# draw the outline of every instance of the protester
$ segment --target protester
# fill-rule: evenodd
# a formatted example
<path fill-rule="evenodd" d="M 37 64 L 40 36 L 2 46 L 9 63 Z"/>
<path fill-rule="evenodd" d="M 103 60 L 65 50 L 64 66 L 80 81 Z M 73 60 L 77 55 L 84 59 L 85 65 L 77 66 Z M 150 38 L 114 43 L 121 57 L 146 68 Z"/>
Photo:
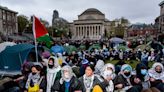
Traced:
<path fill-rule="evenodd" d="M 83 58 L 81 62 L 80 69 L 80 76 L 83 76 L 85 74 L 85 70 L 89 63 L 89 61 L 85 58 Z"/>
<path fill-rule="evenodd" d="M 104 61 L 100 59 L 99 59 L 96 64 L 95 67 L 95 72 L 93 73 L 100 75 L 101 71 L 104 66 Z"/>
<path fill-rule="evenodd" d="M 97 84 L 93 89 L 93 92 L 99 92 L 97 90 L 101 89 L 102 91 L 103 92 L 113 92 L 114 90 L 114 85 L 112 80 L 115 78 L 116 74 L 114 73 L 115 71 L 114 65 L 109 63 L 107 64 L 103 67 L 103 68 L 101 72 L 101 78 L 100 76 L 101 80 L 100 78 L 101 82 L 102 83 Z"/>
<path fill-rule="evenodd" d="M 57 59 L 58 58 L 56 58 L 52 56 L 51 56 L 48 61 L 47 68 L 47 77 L 46 75 L 47 83 L 47 87 L 46 92 L 51 92 L 51 88 L 55 82 L 57 80 L 61 78 L 61 70 L 60 72 L 61 68 Z"/>
<path fill-rule="evenodd" d="M 41 74 L 42 72 L 41 66 L 39 65 L 33 65 L 31 68 L 31 72 L 28 77 L 25 88 L 27 89 L 24 91 L 33 92 L 40 92 L 38 91 L 42 92 L 45 92 L 46 86 L 45 77 Z"/>
<path fill-rule="evenodd" d="M 137 79 L 134 79 L 133 75 L 132 77 L 132 67 L 130 65 L 126 64 L 124 64 L 121 68 L 121 69 L 120 73 L 116 77 L 113 82 L 114 82 L 115 88 L 115 90 L 119 92 L 119 91 L 128 92 L 140 92 L 142 88 L 142 87 L 139 83 L 141 82 Z M 135 85 L 132 84 L 136 83 L 135 84 Z"/>
<path fill-rule="evenodd" d="M 155 87 L 161 91 L 162 92 L 164 92 L 164 68 L 162 64 L 160 63 L 154 63 L 151 69 L 150 68 L 148 72 L 150 76 L 150 78 L 151 86 L 154 87 Z"/>
<path fill-rule="evenodd" d="M 93 65 L 88 65 L 85 70 L 85 74 L 81 77 L 79 79 L 82 84 L 82 92 L 91 92 L 93 88 L 96 84 L 100 83 L 100 81 L 97 76 L 94 75 L 94 70 L 95 70 Z"/>
<path fill-rule="evenodd" d="M 142 86 L 142 92 L 159 92 L 159 90 L 154 87 L 151 87 L 150 80 L 149 82 L 150 78 L 150 77 L 148 73 L 148 69 L 146 65 L 142 63 L 138 63 L 140 64 L 137 64 L 136 69 L 136 77 L 139 78 L 140 82 L 141 80 Z"/>
<path fill-rule="evenodd" d="M 54 85 L 52 86 L 51 91 L 52 92 L 81 92 L 82 90 L 82 88 L 80 87 L 82 87 L 80 82 L 75 76 L 72 71 L 71 67 L 67 65 L 65 66 L 63 66 L 61 71 L 62 75 L 62 77 L 56 81 Z"/>
<path fill-rule="evenodd" d="M 148 54 L 149 54 L 146 50 L 142 53 L 141 58 L 141 62 L 145 64 L 147 67 L 148 65 Z"/>

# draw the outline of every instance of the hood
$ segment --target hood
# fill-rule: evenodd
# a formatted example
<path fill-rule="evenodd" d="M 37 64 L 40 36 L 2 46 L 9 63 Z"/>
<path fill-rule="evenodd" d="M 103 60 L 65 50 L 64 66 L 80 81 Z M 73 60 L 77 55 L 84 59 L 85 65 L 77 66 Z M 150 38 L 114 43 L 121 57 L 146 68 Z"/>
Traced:
<path fill-rule="evenodd" d="M 62 78 L 66 81 L 72 80 L 71 79 L 74 75 L 74 74 L 71 67 L 67 65 L 66 65 L 62 67 L 61 72 Z M 69 75 L 69 79 L 66 79 L 64 76 L 64 72 L 65 70 L 69 72 L 70 76 Z"/>
<path fill-rule="evenodd" d="M 121 72 L 127 69 L 131 72 L 132 71 L 132 67 L 128 64 L 124 64 L 123 66 L 122 64 L 121 71 Z"/>
<path fill-rule="evenodd" d="M 159 65 L 162 69 L 163 72 L 164 70 L 164 68 L 162 64 L 160 63 L 154 63 L 152 67 L 153 70 L 155 70 L 155 68 Z"/>
<path fill-rule="evenodd" d="M 141 74 L 141 69 L 145 69 L 148 70 L 148 68 L 145 64 L 141 63 L 139 63 L 138 65 L 137 63 L 136 69 L 136 73 L 137 77 L 141 79 L 142 80 L 144 80 L 144 75 Z"/>
<path fill-rule="evenodd" d="M 57 58 L 53 56 L 50 56 L 48 60 L 49 63 L 50 58 L 51 59 L 55 60 L 54 61 L 54 69 L 56 65 L 57 68 L 58 67 L 60 66 Z M 47 63 L 47 64 L 48 64 L 48 63 Z"/>
<path fill-rule="evenodd" d="M 95 66 L 95 70 L 97 71 L 101 71 L 104 66 L 104 61 L 102 60 L 98 60 Z"/>
<path fill-rule="evenodd" d="M 141 69 L 148 69 L 148 68 L 145 64 L 141 63 L 139 63 L 138 65 L 137 63 L 136 70 L 137 75 L 140 75 L 141 73 Z"/>
<path fill-rule="evenodd" d="M 160 63 L 154 63 L 151 69 L 149 69 L 148 74 L 149 72 L 149 76 L 156 79 L 160 79 L 164 80 L 164 69 L 162 64 Z M 156 68 L 159 64 L 160 67 L 161 65 L 162 71 L 161 73 L 157 73 L 155 70 L 155 66 Z"/>
<path fill-rule="evenodd" d="M 108 70 L 107 69 L 108 67 L 112 68 L 113 72 L 115 72 L 115 68 L 113 64 L 109 63 L 105 64 L 102 71 Z"/>

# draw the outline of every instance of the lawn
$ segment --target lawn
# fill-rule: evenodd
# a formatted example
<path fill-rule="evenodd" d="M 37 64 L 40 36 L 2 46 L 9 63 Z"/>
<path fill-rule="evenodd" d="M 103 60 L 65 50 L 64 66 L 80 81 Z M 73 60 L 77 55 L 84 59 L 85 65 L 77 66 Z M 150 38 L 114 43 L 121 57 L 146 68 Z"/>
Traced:
<path fill-rule="evenodd" d="M 132 66 L 133 69 L 135 69 L 137 64 L 141 62 L 140 61 L 134 60 L 128 60 L 124 62 Z M 105 63 L 111 63 L 115 65 L 118 61 L 119 63 L 119 60 L 109 60 L 111 59 L 107 60 L 106 59 Z M 155 63 L 152 61 L 150 61 L 148 66 L 151 67 L 153 67 L 151 66 Z"/>

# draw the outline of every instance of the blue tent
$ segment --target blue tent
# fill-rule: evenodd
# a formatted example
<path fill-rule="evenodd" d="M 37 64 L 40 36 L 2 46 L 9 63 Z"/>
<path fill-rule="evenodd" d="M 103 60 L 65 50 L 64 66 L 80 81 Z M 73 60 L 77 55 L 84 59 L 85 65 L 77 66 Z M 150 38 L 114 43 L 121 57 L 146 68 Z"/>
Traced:
<path fill-rule="evenodd" d="M 0 53 L 0 70 L 3 71 L 20 71 L 21 69 L 21 65 L 22 65 L 24 61 L 27 57 L 32 48 L 36 47 L 35 46 L 30 44 L 19 44 L 17 45 L 11 46 L 6 48 L 5 50 Z"/>
<path fill-rule="evenodd" d="M 56 45 L 51 47 L 51 52 L 58 53 L 63 53 L 64 52 L 64 48 L 62 46 Z"/>

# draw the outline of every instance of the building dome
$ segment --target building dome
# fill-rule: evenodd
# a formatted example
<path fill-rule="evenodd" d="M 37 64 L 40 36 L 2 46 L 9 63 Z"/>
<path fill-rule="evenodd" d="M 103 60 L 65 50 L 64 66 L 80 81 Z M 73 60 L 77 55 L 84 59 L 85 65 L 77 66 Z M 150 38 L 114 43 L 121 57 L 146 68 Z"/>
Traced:
<path fill-rule="evenodd" d="M 81 13 L 78 17 L 79 20 L 95 20 L 100 19 L 103 20 L 101 19 L 105 20 L 105 16 L 102 12 L 97 9 L 93 8 L 90 8 Z"/>
<path fill-rule="evenodd" d="M 86 10 L 80 15 L 87 14 L 96 14 L 105 15 L 97 9 L 93 8 L 90 8 Z"/>

